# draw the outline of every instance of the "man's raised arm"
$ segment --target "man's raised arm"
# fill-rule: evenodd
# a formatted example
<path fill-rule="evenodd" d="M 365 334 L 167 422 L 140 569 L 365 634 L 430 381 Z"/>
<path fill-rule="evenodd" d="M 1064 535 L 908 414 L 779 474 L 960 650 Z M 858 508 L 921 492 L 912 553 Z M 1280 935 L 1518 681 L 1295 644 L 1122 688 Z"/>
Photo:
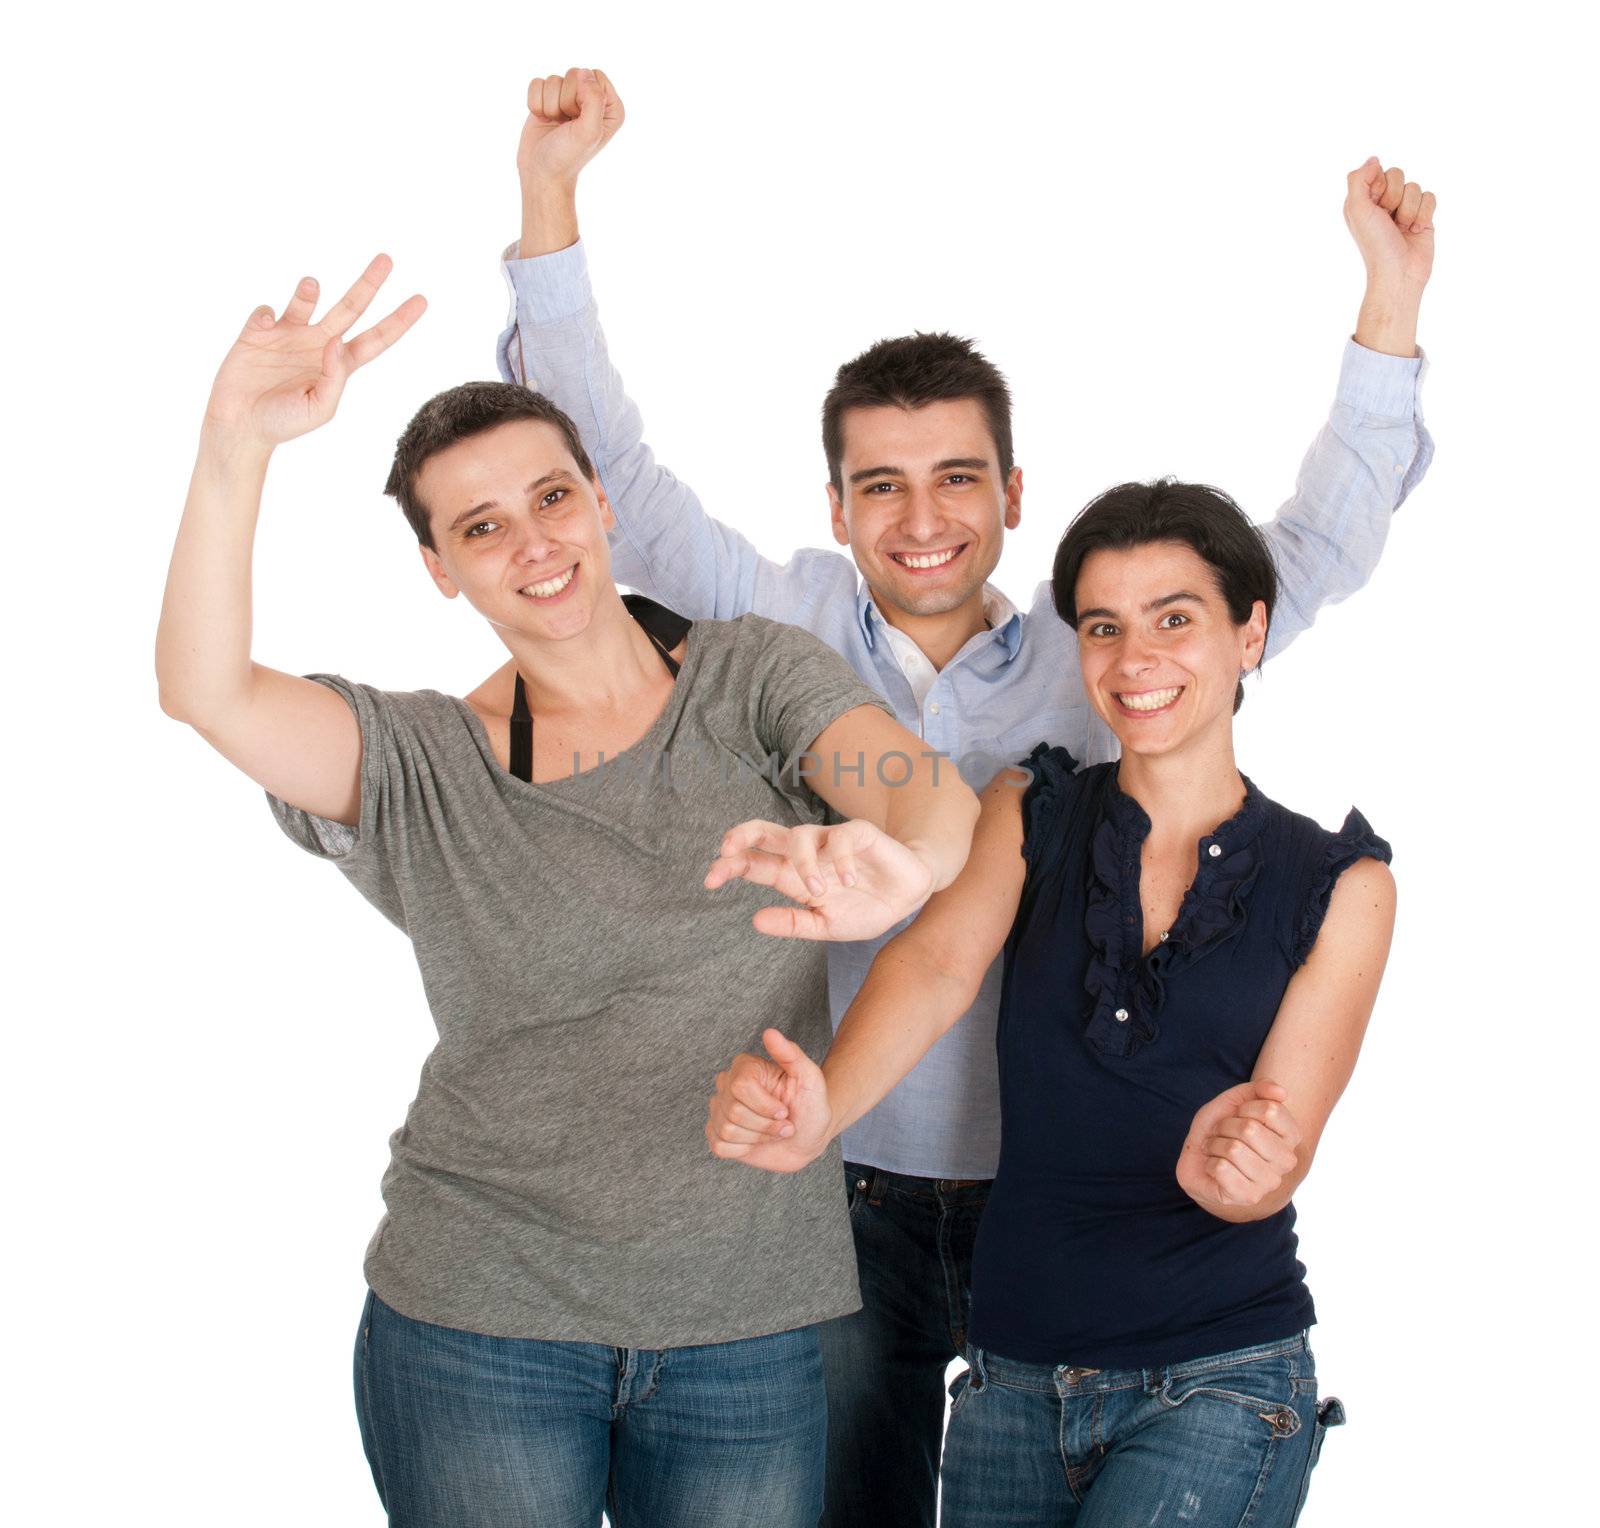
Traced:
<path fill-rule="evenodd" d="M 1434 447 L 1422 421 L 1418 393 L 1424 363 L 1416 347 L 1417 313 L 1432 266 L 1434 198 L 1396 169 L 1385 171 L 1374 157 L 1349 175 L 1344 214 L 1366 266 L 1367 284 L 1353 340 L 1347 342 L 1334 407 L 1301 464 L 1294 495 L 1264 527 L 1280 573 L 1280 595 L 1268 640 L 1268 654 L 1278 651 L 1312 624 L 1321 605 L 1342 600 L 1366 584 L 1382 553 L 1391 516 L 1426 472 Z"/>
<path fill-rule="evenodd" d="M 532 82 L 518 156 L 523 212 L 520 244 L 507 251 L 505 268 L 512 295 L 511 322 L 498 343 L 501 376 L 537 389 L 572 418 L 619 522 L 612 550 L 614 577 L 692 618 L 728 619 L 750 611 L 810 627 L 816 611 L 839 599 L 854 600 L 857 579 L 852 561 L 836 551 L 802 550 L 784 565 L 762 556 L 744 536 L 708 515 L 694 492 L 660 464 L 643 440 L 642 419 L 611 362 L 592 295 L 576 217 L 575 190 L 583 166 L 604 147 L 623 122 L 623 104 L 603 72 L 577 69 Z"/>

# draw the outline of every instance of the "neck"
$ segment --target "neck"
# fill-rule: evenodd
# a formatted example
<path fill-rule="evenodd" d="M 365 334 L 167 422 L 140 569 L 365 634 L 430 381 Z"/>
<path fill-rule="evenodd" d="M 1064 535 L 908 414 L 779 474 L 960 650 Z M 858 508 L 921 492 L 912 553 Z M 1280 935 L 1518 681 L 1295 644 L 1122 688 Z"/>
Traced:
<path fill-rule="evenodd" d="M 1202 838 L 1238 812 L 1245 799 L 1245 787 L 1234 758 L 1231 725 L 1225 723 L 1214 737 L 1196 739 L 1184 748 L 1155 756 L 1123 753 L 1117 776 L 1120 789 L 1140 805 L 1152 822 L 1151 839 L 1173 837 L 1186 840 Z"/>
<path fill-rule="evenodd" d="M 887 623 L 909 636 L 937 670 L 942 670 L 971 637 L 987 628 L 983 609 L 984 591 L 981 587 L 957 608 L 939 614 L 921 615 L 905 611 L 880 598 L 876 590 L 871 591 L 879 612 Z"/>
<path fill-rule="evenodd" d="M 506 675 L 505 707 L 509 714 L 516 673 L 522 675 L 530 709 L 551 714 L 575 711 L 623 710 L 665 677 L 665 669 L 651 641 L 612 590 L 611 597 L 600 599 L 584 632 L 565 640 L 540 640 L 501 630 L 501 636 L 513 658 L 502 672 Z"/>

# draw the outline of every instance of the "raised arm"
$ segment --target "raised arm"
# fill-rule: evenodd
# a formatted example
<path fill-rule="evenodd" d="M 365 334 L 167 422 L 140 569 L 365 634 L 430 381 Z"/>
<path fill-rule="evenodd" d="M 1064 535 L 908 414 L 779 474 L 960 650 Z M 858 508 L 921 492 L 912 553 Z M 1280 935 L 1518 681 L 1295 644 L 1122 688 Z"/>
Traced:
<path fill-rule="evenodd" d="M 839 552 L 808 548 L 783 565 L 761 555 L 744 536 L 708 515 L 695 492 L 660 464 L 644 440 L 642 419 L 610 359 L 590 286 L 576 212 L 576 186 L 582 170 L 623 124 L 623 103 L 601 71 L 575 69 L 532 82 L 517 160 L 522 192 L 522 234 L 504 265 L 513 300 L 510 321 L 498 344 L 501 376 L 537 389 L 571 417 L 596 468 L 619 524 L 612 551 L 614 577 L 692 618 L 728 619 L 750 611 L 802 625 L 836 597 L 853 598 L 857 581 L 853 564 Z"/>
<path fill-rule="evenodd" d="M 1415 345 L 1420 302 L 1433 264 L 1435 198 L 1394 168 L 1385 171 L 1374 158 L 1349 174 L 1343 215 L 1364 261 L 1367 282 L 1353 340 L 1347 343 L 1333 410 L 1302 462 L 1294 494 L 1264 528 L 1280 572 L 1280 595 L 1268 640 L 1269 657 L 1312 624 L 1321 606 L 1344 599 L 1367 583 L 1381 555 L 1392 515 L 1426 471 L 1434 450 L 1421 418 L 1417 395 L 1423 363 Z"/>
<path fill-rule="evenodd" d="M 252 313 L 220 368 L 207 406 L 197 459 L 169 570 L 155 650 L 162 710 L 189 724 L 252 779 L 292 806 L 347 824 L 358 822 L 361 736 L 355 717 L 341 696 L 320 684 L 257 664 L 251 657 L 251 567 L 254 535 L 268 463 L 276 446 L 331 419 L 348 376 L 398 339 L 423 312 L 425 301 L 414 295 L 384 319 L 347 342 L 343 336 L 370 304 L 389 272 L 389 257 L 379 255 L 348 293 L 316 323 L 311 322 L 319 288 L 311 277 L 302 281 L 279 319 L 265 306 Z"/>
<path fill-rule="evenodd" d="M 1021 897 L 1025 871 L 1021 801 L 1026 779 L 1020 771 L 1003 770 L 984 792 L 969 855 L 957 879 L 931 899 L 914 922 L 879 951 L 820 1068 L 778 1030 L 768 1029 L 763 1038 L 771 1060 L 743 1054 L 718 1076 L 705 1132 L 713 1154 L 772 1171 L 797 1171 L 821 1155 L 831 1141 L 882 1099 L 956 1020 L 972 1006 L 984 976 L 1008 937 Z"/>

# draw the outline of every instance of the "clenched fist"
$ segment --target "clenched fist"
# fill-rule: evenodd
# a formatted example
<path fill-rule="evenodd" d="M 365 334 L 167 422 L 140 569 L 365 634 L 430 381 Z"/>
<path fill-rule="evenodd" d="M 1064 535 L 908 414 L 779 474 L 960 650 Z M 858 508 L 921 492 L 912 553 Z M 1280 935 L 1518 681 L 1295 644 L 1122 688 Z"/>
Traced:
<path fill-rule="evenodd" d="M 1303 1139 L 1301 1129 L 1286 1105 L 1287 1090 L 1270 1081 L 1256 1080 L 1230 1088 L 1202 1107 L 1195 1115 L 1177 1164 L 1177 1182 L 1198 1205 L 1220 1218 L 1234 1220 L 1254 1218 L 1247 1212 L 1271 1201 L 1298 1166 L 1297 1148 Z"/>
<path fill-rule="evenodd" d="M 1396 167 L 1384 168 L 1374 156 L 1348 175 L 1344 217 L 1366 265 L 1369 283 L 1404 283 L 1420 288 L 1428 281 L 1433 263 L 1435 194 L 1424 190 Z"/>
<path fill-rule="evenodd" d="M 527 93 L 528 116 L 522 130 L 517 157 L 518 169 L 525 186 L 534 183 L 574 184 L 583 167 L 603 148 L 624 122 L 624 107 L 613 85 L 601 70 L 574 68 L 564 74 L 533 79 Z"/>

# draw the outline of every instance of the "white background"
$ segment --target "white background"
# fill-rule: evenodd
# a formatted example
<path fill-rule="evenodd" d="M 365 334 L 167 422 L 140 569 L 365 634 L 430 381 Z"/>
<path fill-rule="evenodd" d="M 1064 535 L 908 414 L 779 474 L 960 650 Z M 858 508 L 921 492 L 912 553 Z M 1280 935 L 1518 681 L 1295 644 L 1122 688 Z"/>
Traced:
<path fill-rule="evenodd" d="M 432 306 L 415 333 L 353 382 L 337 420 L 275 461 L 257 550 L 256 656 L 286 670 L 330 669 L 387 687 L 470 690 L 504 655 L 466 604 L 440 601 L 382 484 L 394 436 L 423 396 L 492 369 L 505 304 L 496 255 L 518 230 L 514 153 L 528 75 L 587 63 L 613 74 L 629 120 L 584 184 L 583 224 L 610 340 L 663 458 L 772 554 L 827 538 L 817 406 L 837 364 L 881 335 L 936 327 L 974 336 L 1012 380 L 1027 494 L 996 579 L 1016 599 L 1032 590 L 1070 513 L 1109 482 L 1170 472 L 1223 484 L 1261 518 L 1279 503 L 1328 404 L 1362 279 L 1339 214 L 1346 170 L 1375 152 L 1439 193 L 1437 272 L 1422 317 L 1437 465 L 1400 516 L 1374 582 L 1273 663 L 1240 718 L 1240 763 L 1273 796 L 1335 824 L 1353 801 L 1393 843 L 1402 906 L 1394 956 L 1362 1062 L 1299 1201 L 1323 1380 L 1352 1418 L 1326 1448 L 1304 1523 L 1570 1521 L 1588 1470 L 1594 841 L 1591 829 L 1595 181 L 1577 100 L 1595 44 L 1565 5 L 1026 7 L 984 4 L 748 6 L 247 4 L 223 7 L 75 6 L 62 22 L 11 21 L 4 97 L 13 222 L 6 248 L 9 781 L 8 1325 L 12 1522 L 379 1523 L 356 1432 L 348 1370 L 380 1173 L 433 1032 L 406 943 L 335 872 L 296 852 L 272 825 L 260 792 L 158 709 L 151 652 L 161 589 L 210 376 L 244 317 L 310 271 L 339 291 L 378 248 L 394 254 L 393 300 L 422 289 Z"/>

